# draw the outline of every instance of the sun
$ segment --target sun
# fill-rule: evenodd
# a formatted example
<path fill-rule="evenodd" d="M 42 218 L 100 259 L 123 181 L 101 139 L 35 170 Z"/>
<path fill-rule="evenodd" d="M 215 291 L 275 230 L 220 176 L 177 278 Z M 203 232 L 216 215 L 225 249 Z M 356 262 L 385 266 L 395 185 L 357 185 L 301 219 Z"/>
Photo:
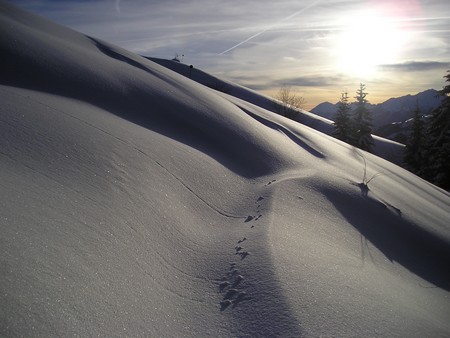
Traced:
<path fill-rule="evenodd" d="M 374 76 L 378 65 L 392 63 L 396 60 L 398 56 L 405 38 L 401 28 L 396 20 L 382 16 L 379 12 L 373 10 L 355 13 L 345 19 L 341 29 L 335 41 L 334 56 L 335 54 L 338 71 L 347 75 L 366 79 Z"/>

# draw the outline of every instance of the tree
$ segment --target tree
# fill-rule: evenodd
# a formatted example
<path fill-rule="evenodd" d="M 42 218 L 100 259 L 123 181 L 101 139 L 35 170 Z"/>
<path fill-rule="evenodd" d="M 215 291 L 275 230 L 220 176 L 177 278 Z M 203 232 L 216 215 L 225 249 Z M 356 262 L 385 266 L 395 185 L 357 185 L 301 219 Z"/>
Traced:
<path fill-rule="evenodd" d="M 440 106 L 432 112 L 428 130 L 428 163 L 424 169 L 425 178 L 435 184 L 447 190 L 450 190 L 450 84 L 448 84 L 438 93 L 445 97 Z M 446 82 L 450 82 L 450 70 L 447 70 L 448 74 L 443 77 L 446 78 Z"/>
<path fill-rule="evenodd" d="M 351 139 L 352 126 L 352 122 L 350 116 L 350 112 L 351 108 L 348 101 L 349 97 L 347 92 L 342 92 L 340 100 L 337 104 L 338 108 L 337 112 L 334 118 L 334 136 L 341 140 L 345 142 L 350 143 Z"/>
<path fill-rule="evenodd" d="M 424 152 L 426 151 L 425 132 L 425 123 L 422 116 L 418 104 L 414 113 L 410 133 L 407 140 L 405 150 L 404 161 L 408 168 L 413 172 L 420 175 L 425 162 L 425 156 Z"/>
<path fill-rule="evenodd" d="M 356 104 L 356 108 L 353 114 L 353 129 L 351 137 L 351 143 L 356 146 L 364 150 L 371 151 L 373 144 L 373 139 L 371 134 L 372 130 L 372 117 L 370 112 L 366 106 L 367 101 L 366 97 L 368 93 L 364 92 L 365 88 L 365 85 L 361 83 L 360 87 L 357 91 L 357 96 L 354 98 L 357 100 Z"/>
<path fill-rule="evenodd" d="M 276 103 L 276 112 L 282 115 L 292 119 L 296 117 L 297 113 L 296 108 L 302 109 L 302 108 L 305 103 L 305 99 L 293 92 L 290 86 L 282 86 L 275 97 L 281 103 Z"/>

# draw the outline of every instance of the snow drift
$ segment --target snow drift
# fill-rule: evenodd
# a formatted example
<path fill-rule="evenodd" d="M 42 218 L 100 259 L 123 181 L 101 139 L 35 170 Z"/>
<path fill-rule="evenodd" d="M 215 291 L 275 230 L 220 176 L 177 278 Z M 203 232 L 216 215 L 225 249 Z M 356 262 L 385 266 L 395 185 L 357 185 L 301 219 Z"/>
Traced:
<path fill-rule="evenodd" d="M 147 336 L 288 337 L 328 335 L 337 336 L 449 336 L 450 195 L 389 162 L 362 151 L 236 97 L 218 93 L 139 56 L 49 22 L 2 2 L 0 6 L 1 53 L 0 100 L 0 184 L 1 188 L 0 247 L 0 334 L 7 336 Z"/>

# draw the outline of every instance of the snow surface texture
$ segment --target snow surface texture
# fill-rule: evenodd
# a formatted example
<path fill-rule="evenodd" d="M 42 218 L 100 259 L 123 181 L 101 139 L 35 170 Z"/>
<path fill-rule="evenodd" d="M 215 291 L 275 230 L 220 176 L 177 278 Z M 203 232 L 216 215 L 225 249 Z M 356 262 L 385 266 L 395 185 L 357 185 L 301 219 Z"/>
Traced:
<path fill-rule="evenodd" d="M 0 80 L 0 336 L 52 336 L 257 337 L 375 336 L 442 337 L 450 335 L 449 308 L 450 195 L 389 162 L 237 98 L 216 92 L 141 57 L 0 3 L 0 45 L 2 58 Z M 374 174 L 380 174 L 365 185 Z"/>

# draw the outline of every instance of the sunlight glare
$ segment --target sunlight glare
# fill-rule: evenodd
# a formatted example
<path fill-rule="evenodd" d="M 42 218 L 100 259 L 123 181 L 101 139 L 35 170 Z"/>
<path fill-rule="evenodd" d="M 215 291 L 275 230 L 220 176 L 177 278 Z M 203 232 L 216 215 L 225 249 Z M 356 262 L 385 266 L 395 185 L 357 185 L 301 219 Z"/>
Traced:
<path fill-rule="evenodd" d="M 400 51 L 405 38 L 402 31 L 395 20 L 384 17 L 375 11 L 366 11 L 347 18 L 342 31 L 339 35 L 336 42 L 336 53 L 338 70 L 343 73 L 352 76 L 363 78 L 371 77 L 375 75 L 377 65 L 395 62 L 396 58 Z"/>

